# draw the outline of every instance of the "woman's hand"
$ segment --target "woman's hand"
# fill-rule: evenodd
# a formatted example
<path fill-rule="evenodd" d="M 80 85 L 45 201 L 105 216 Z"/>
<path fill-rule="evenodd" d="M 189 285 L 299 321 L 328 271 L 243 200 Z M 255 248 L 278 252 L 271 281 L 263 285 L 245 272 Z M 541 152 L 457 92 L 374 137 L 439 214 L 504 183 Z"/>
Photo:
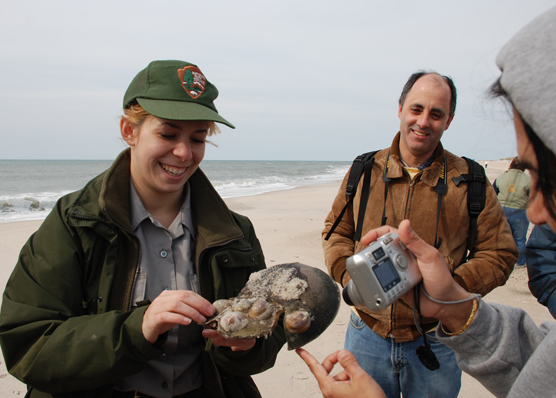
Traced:
<path fill-rule="evenodd" d="M 205 329 L 202 333 L 203 337 L 208 338 L 212 338 L 215 345 L 220 346 L 230 347 L 232 351 L 245 351 L 253 348 L 256 342 L 256 338 L 236 338 L 228 339 L 219 334 L 216 330 L 210 329 Z"/>
<path fill-rule="evenodd" d="M 393 233 L 397 232 L 401 242 L 416 256 L 418 266 L 423 278 L 423 285 L 428 294 L 435 299 L 448 302 L 461 300 L 469 297 L 469 293 L 454 281 L 442 255 L 439 251 L 422 240 L 411 228 L 409 220 L 405 220 L 400 223 L 399 230 L 388 226 L 384 226 L 370 231 L 361 239 L 361 243 L 368 244 L 389 232 Z M 472 300 L 459 304 L 439 304 L 427 299 L 422 292 L 419 305 L 422 316 L 433 317 L 441 321 L 449 330 L 456 331 L 462 328 L 472 311 Z M 401 298 L 412 307 L 414 295 L 413 288 Z"/>
<path fill-rule="evenodd" d="M 143 317 L 142 330 L 145 339 L 151 343 L 155 343 L 159 336 L 177 325 L 188 325 L 193 321 L 198 323 L 205 322 L 207 317 L 211 316 L 215 310 L 211 303 L 199 295 L 191 291 L 181 290 L 165 290 L 150 304 Z"/>
<path fill-rule="evenodd" d="M 306 363 L 317 380 L 324 398 L 386 398 L 386 396 L 381 388 L 371 376 L 362 369 L 353 355 L 349 351 L 345 350 L 336 351 L 327 357 L 321 365 L 309 352 L 299 347 L 296 352 Z M 345 369 L 332 377 L 330 373 L 337 362 Z"/>

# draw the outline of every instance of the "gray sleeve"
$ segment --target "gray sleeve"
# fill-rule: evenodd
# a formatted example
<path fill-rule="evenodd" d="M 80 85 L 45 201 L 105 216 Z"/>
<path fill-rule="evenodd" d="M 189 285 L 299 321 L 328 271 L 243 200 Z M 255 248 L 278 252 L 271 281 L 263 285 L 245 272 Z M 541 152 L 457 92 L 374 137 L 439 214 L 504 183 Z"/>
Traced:
<path fill-rule="evenodd" d="M 554 378 L 556 371 L 556 364 L 552 357 L 556 352 L 556 331 L 555 324 L 547 323 L 538 328 L 524 310 L 497 304 L 489 304 L 481 300 L 474 320 L 467 330 L 458 336 L 447 336 L 439 327 L 437 333 L 439 340 L 456 352 L 459 367 L 482 383 L 492 393 L 498 397 L 514 396 L 518 397 L 537 397 L 552 396 L 556 385 Z"/>

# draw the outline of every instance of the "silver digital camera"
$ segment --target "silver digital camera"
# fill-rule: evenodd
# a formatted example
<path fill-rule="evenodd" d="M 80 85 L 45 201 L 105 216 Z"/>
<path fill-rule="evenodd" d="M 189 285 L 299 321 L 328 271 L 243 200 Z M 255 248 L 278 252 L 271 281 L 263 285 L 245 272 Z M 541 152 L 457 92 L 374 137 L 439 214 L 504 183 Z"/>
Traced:
<path fill-rule="evenodd" d="M 420 282 L 422 278 L 414 256 L 400 241 L 397 233 L 389 233 L 380 237 L 366 248 L 347 259 L 346 268 L 352 279 L 344 289 L 342 293 L 345 302 L 349 305 L 372 310 L 380 310 L 388 307 L 414 286 Z"/>

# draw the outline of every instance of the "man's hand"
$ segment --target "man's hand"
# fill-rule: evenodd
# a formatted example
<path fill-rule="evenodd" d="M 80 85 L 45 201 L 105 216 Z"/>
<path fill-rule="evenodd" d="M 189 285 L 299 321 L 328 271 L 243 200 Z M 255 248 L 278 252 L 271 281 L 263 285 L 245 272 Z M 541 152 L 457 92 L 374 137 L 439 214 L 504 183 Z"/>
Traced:
<path fill-rule="evenodd" d="M 296 352 L 306 363 L 317 380 L 320 388 L 325 398 L 386 398 L 386 396 L 381 388 L 371 376 L 362 369 L 353 355 L 349 351 L 345 350 L 336 351 L 327 357 L 321 365 L 309 352 L 299 347 Z M 330 374 L 336 363 L 339 363 L 345 369 L 332 377 Z"/>
<path fill-rule="evenodd" d="M 215 310 L 211 303 L 199 295 L 191 291 L 181 290 L 165 290 L 150 304 L 143 317 L 142 330 L 145 339 L 152 344 L 155 343 L 159 336 L 177 325 L 188 325 L 193 321 L 198 323 L 205 322 L 207 316 L 211 316 Z"/>
<path fill-rule="evenodd" d="M 212 338 L 215 345 L 220 346 L 230 347 L 232 351 L 245 351 L 250 349 L 254 346 L 256 342 L 256 338 L 238 338 L 228 339 L 219 334 L 216 330 L 210 329 L 205 329 L 202 333 L 204 338 Z"/>

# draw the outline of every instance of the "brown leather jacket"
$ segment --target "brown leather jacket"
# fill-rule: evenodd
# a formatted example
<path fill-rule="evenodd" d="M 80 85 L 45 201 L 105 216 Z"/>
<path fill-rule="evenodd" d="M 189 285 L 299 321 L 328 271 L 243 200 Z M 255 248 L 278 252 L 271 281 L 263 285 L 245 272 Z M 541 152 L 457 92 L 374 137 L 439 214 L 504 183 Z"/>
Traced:
<path fill-rule="evenodd" d="M 384 206 L 386 207 L 387 225 L 397 227 L 402 220 L 409 219 L 412 227 L 425 241 L 432 245 L 435 239 L 438 195 L 434 189 L 439 179 L 446 155 L 448 191 L 443 197 L 437 235 L 443 239 L 439 249 L 451 270 L 456 281 L 468 291 L 484 295 L 506 282 L 517 259 L 517 250 L 508 224 L 491 184 L 487 182 L 486 204 L 478 219 L 478 228 L 469 261 L 465 262 L 470 219 L 467 206 L 467 182 L 456 186 L 452 179 L 468 172 L 467 161 L 443 149 L 440 142 L 435 151 L 433 164 L 418 174 L 412 180 L 404 169 L 399 157 L 399 132 L 394 139 L 392 147 L 378 152 L 375 156 L 369 198 L 362 231 L 363 235 L 370 230 L 380 226 Z M 363 180 L 361 177 L 353 205 L 347 208 L 342 220 L 328 241 L 324 238 L 347 201 L 346 188 L 348 173 L 345 177 L 333 204 L 331 211 L 326 218 L 323 234 L 324 255 L 329 274 L 344 287 L 351 278 L 346 271 L 346 259 L 364 248 L 362 244 L 352 240 L 357 219 Z M 393 337 L 399 342 L 415 340 L 420 335 L 414 324 L 412 309 L 401 299 L 382 311 L 356 310 L 365 323 L 383 338 Z M 381 176 L 390 150 L 388 175 L 390 182 L 387 200 L 384 204 L 384 183 Z M 438 321 L 432 318 L 424 318 L 426 331 L 435 327 Z"/>

